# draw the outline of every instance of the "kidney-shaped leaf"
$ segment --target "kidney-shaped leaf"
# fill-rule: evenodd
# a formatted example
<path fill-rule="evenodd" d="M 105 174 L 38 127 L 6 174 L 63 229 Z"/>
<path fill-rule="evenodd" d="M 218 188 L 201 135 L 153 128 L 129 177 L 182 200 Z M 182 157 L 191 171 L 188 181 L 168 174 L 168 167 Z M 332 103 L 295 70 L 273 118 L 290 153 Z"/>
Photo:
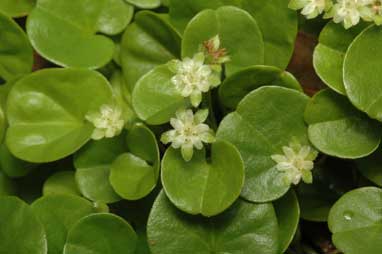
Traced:
<path fill-rule="evenodd" d="M 43 227 L 34 214 L 30 207 L 18 198 L 9 196 L 0 197 L 0 241 L 0 253 L 10 253 L 27 254 L 47 254 L 47 244 L 46 235 Z"/>
<path fill-rule="evenodd" d="M 186 162 L 181 155 L 180 151 L 172 148 L 168 149 L 162 161 L 162 183 L 166 194 L 172 202 L 181 210 L 191 214 L 201 214 L 205 216 L 212 216 L 220 213 L 229 207 L 239 196 L 244 182 L 244 166 L 239 153 L 233 145 L 224 141 L 218 141 L 212 144 L 210 158 L 206 158 L 206 152 L 204 149 L 196 152 L 191 161 Z"/>
<path fill-rule="evenodd" d="M 255 20 L 250 14 L 243 10 L 236 7 L 229 6 L 225 6 L 214 10 L 205 10 L 201 12 L 192 19 L 185 30 L 182 45 L 182 57 L 192 57 L 200 51 L 200 47 L 204 42 L 209 40 L 218 34 L 221 41 L 221 47 L 226 49 L 231 59 L 226 65 L 226 71 L 228 76 L 235 72 L 252 65 L 264 64 L 264 44 L 261 32 Z"/>
<path fill-rule="evenodd" d="M 344 195 L 332 208 L 329 215 L 329 227 L 333 235 L 333 241 L 337 248 L 347 254 L 374 254 L 382 252 L 381 232 L 382 230 L 382 215 L 381 211 L 382 195 L 382 190 L 375 187 L 366 187 L 351 191 Z"/>
<path fill-rule="evenodd" d="M 89 140 L 94 129 L 93 125 L 85 119 L 85 115 L 92 111 L 98 112 L 102 104 L 113 104 L 113 99 L 111 89 L 106 79 L 99 73 L 87 70 L 63 69 L 46 69 L 29 75 L 17 82 L 11 91 L 8 98 L 7 115 L 9 126 L 6 137 L 7 145 L 11 152 L 18 158 L 32 162 L 47 162 L 57 160 L 73 153 Z"/>
<path fill-rule="evenodd" d="M 11 17 L 21 17 L 27 15 L 33 8 L 35 4 L 36 0 L 16 0 L 18 1 L 12 0 L 2 0 L 0 3 L 0 11 Z"/>
<path fill-rule="evenodd" d="M 369 119 L 366 114 L 355 109 L 347 99 L 347 98 L 328 89 L 317 93 L 309 103 L 306 109 L 305 115 L 305 119 L 309 126 L 308 132 L 310 141 L 317 149 L 326 154 L 342 158 L 360 158 L 368 155 L 378 148 L 381 138 L 380 124 L 376 121 Z"/>
<path fill-rule="evenodd" d="M 271 204 L 254 204 L 239 200 L 228 210 L 222 214 L 212 218 L 204 218 L 187 215 L 176 209 L 162 192 L 155 202 L 148 221 L 148 240 L 150 248 L 153 254 L 193 253 L 204 254 L 221 253 L 232 254 L 236 253 L 249 254 L 257 253 L 268 254 L 278 254 L 278 232 L 277 219 L 273 208 Z"/>
<path fill-rule="evenodd" d="M 114 44 L 112 40 L 102 35 L 96 35 L 97 32 L 113 35 L 122 32 L 132 18 L 133 12 L 133 7 L 129 5 L 122 0 L 100 0 L 96 1 L 86 0 L 67 0 L 63 1 L 49 0 L 38 0 L 36 6 L 28 17 L 27 26 L 28 35 L 33 46 L 42 56 L 55 63 L 62 66 L 90 68 L 92 69 L 100 67 L 104 65 L 112 59 L 114 52 Z"/>
<path fill-rule="evenodd" d="M 283 173 L 276 169 L 276 163 L 272 160 L 271 156 L 275 154 L 282 154 L 282 146 L 288 146 L 293 140 L 297 140 L 302 145 L 308 144 L 307 129 L 304 122 L 303 115 L 308 99 L 303 93 L 282 87 L 266 86 L 255 90 L 246 96 L 239 104 L 235 112 L 229 114 L 222 120 L 217 133 L 217 137 L 223 139 L 228 140 L 236 146 L 240 152 L 245 164 L 246 176 L 245 184 L 242 193 L 242 197 L 251 201 L 258 202 L 263 202 L 277 199 L 288 191 L 289 185 L 285 183 Z"/>

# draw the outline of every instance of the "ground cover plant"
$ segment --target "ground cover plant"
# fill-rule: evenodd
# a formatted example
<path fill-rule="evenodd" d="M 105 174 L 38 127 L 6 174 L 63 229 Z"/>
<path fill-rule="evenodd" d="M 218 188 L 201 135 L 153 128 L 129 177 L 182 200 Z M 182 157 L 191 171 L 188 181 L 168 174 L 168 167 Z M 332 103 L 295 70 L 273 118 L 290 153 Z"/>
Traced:
<path fill-rule="evenodd" d="M 382 254 L 382 153 L 381 149 L 382 125 L 382 47 L 378 47 L 382 39 L 382 0 L 45 0 L 0 0 L 0 254 L 312 254 Z"/>

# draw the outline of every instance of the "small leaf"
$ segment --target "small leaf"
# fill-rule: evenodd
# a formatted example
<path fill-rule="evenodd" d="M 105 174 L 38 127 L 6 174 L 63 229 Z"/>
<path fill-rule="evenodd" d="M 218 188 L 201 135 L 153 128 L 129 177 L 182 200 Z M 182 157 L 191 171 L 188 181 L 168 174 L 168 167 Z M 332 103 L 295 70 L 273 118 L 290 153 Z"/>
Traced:
<path fill-rule="evenodd" d="M 75 181 L 74 172 L 72 171 L 61 171 L 54 174 L 48 178 L 45 182 L 43 186 L 43 194 L 44 196 L 51 195 L 56 195 L 63 194 L 79 196 L 80 194 L 77 185 Z"/>

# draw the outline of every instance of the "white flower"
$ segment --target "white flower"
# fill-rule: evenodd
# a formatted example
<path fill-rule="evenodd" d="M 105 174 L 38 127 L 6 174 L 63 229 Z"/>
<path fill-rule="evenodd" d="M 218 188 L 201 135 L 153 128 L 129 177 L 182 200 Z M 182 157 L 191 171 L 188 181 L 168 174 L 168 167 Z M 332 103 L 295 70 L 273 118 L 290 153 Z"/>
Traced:
<path fill-rule="evenodd" d="M 367 6 L 363 7 L 361 14 L 363 19 L 367 21 L 372 21 L 376 23 L 374 24 L 381 25 L 382 23 L 382 0 L 365 0 L 365 5 Z"/>
<path fill-rule="evenodd" d="M 361 18 L 366 11 L 367 0 L 338 0 L 331 10 L 326 16 L 325 14 L 325 18 L 332 17 L 335 23 L 339 23 L 343 22 L 345 28 L 347 29 L 358 24 L 360 22 Z"/>
<path fill-rule="evenodd" d="M 309 146 L 302 146 L 296 142 L 291 142 L 289 146 L 285 146 L 281 149 L 283 149 L 284 155 L 272 155 L 271 158 L 277 163 L 276 168 L 285 174 L 285 180 L 288 184 L 292 183 L 296 185 L 302 180 L 307 183 L 312 183 L 312 175 L 311 171 L 314 166 L 313 160 L 317 157 L 317 152 Z"/>
<path fill-rule="evenodd" d="M 202 100 L 202 93 L 208 92 L 210 89 L 219 85 L 221 81 L 220 78 L 220 73 L 213 70 L 210 65 L 205 65 L 204 62 L 205 58 L 203 53 L 198 53 L 192 58 L 187 58 L 182 61 L 176 60 L 170 62 L 169 65 L 170 70 L 176 74 L 172 77 L 171 81 L 179 92 L 183 97 L 190 97 L 191 103 L 194 107 L 198 106 Z"/>
<path fill-rule="evenodd" d="M 296 10 L 302 9 L 301 14 L 305 16 L 309 19 L 315 18 L 316 17 L 329 9 L 332 5 L 332 1 L 330 0 L 291 0 L 289 4 L 289 8 Z"/>
<path fill-rule="evenodd" d="M 184 160 L 188 161 L 192 159 L 194 147 L 199 150 L 203 148 L 203 143 L 213 143 L 215 139 L 213 131 L 210 129 L 208 125 L 203 123 L 207 118 L 208 114 L 208 110 L 200 110 L 194 115 L 191 109 L 185 110 L 183 109 L 176 112 L 176 118 L 171 118 L 171 124 L 174 129 L 166 132 L 162 134 L 161 139 L 162 143 L 167 144 L 172 142 L 171 146 L 176 149 L 181 148 L 181 153 Z"/>
<path fill-rule="evenodd" d="M 124 126 L 124 121 L 122 118 L 122 111 L 119 107 L 115 106 L 106 105 L 102 105 L 99 112 L 92 112 L 86 115 L 85 118 L 94 125 L 95 128 L 92 134 L 92 139 L 97 140 L 104 138 L 104 137 L 109 138 L 116 136 L 120 134 Z"/>

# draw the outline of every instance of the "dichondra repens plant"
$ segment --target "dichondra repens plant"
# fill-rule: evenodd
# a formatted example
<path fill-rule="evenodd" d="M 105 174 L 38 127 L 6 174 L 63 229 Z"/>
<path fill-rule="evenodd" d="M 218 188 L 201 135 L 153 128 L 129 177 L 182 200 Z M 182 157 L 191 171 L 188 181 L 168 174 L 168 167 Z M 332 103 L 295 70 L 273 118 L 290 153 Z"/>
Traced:
<path fill-rule="evenodd" d="M 382 2 L 377 0 L 186 0 L 0 0 L 0 254 L 265 254 L 381 254 L 382 160 L 382 75 Z M 301 78 L 301 71 L 295 67 L 305 49 L 301 37 L 318 41 L 310 55 L 302 55 L 303 61 L 312 56 L 312 66 L 319 79 Z"/>

